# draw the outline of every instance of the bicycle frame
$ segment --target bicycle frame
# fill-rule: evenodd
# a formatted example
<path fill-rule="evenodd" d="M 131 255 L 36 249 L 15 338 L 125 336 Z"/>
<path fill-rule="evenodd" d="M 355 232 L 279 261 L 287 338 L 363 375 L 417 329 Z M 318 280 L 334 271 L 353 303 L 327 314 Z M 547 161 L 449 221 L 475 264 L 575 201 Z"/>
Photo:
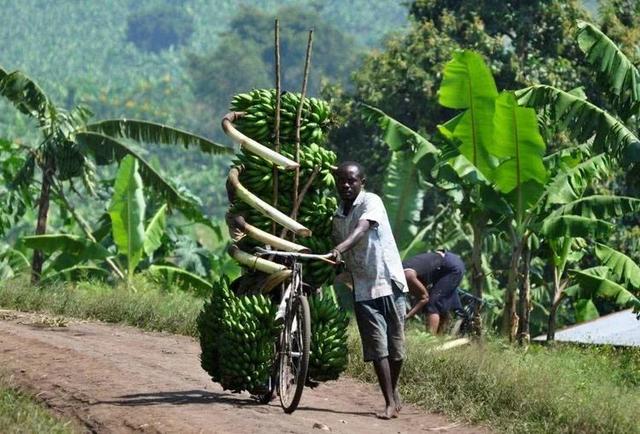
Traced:
<path fill-rule="evenodd" d="M 323 260 L 332 264 L 336 264 L 329 259 L 331 255 L 318 255 L 302 253 L 278 251 L 256 248 L 257 256 L 275 256 L 291 259 L 292 274 L 288 285 L 285 290 L 283 285 L 281 305 L 278 310 L 277 318 L 283 318 L 283 328 L 277 343 L 276 356 L 274 363 L 274 374 L 269 383 L 269 399 L 277 386 L 280 397 L 281 405 L 286 413 L 291 413 L 297 408 L 306 380 L 310 350 L 311 331 L 309 306 L 303 290 L 302 269 L 302 263 L 298 260 L 305 259 Z M 279 371 L 275 370 L 276 365 Z"/>

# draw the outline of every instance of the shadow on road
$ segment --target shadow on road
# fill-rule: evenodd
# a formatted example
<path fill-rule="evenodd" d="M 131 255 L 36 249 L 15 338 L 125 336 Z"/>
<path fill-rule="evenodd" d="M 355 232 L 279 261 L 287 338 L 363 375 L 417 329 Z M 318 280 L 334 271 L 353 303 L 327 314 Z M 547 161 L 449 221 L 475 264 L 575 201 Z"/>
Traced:
<path fill-rule="evenodd" d="M 209 392 L 204 390 L 188 390 L 184 391 L 178 391 L 147 393 L 141 393 L 124 395 L 120 396 L 113 400 L 96 401 L 94 405 L 108 404 L 122 406 L 142 406 L 166 404 L 175 405 L 202 404 L 226 404 L 238 407 L 261 407 L 266 409 L 265 405 L 258 402 L 250 398 L 226 393 Z M 343 414 L 363 416 L 375 416 L 375 412 L 342 411 L 329 408 L 321 408 L 302 406 L 297 409 L 303 411 L 323 412 L 339 414 Z M 277 406 L 278 401 L 273 401 L 273 405 Z"/>
<path fill-rule="evenodd" d="M 235 397 L 228 393 L 220 393 L 210 392 L 203 390 L 187 390 L 185 391 L 153 392 L 124 395 L 120 396 L 113 400 L 105 400 L 96 402 L 95 404 L 110 404 L 124 406 L 140 406 L 166 404 L 178 405 L 195 404 L 210 404 L 214 403 L 227 404 L 239 407 L 252 406 L 262 406 L 257 402 L 249 398 Z"/>

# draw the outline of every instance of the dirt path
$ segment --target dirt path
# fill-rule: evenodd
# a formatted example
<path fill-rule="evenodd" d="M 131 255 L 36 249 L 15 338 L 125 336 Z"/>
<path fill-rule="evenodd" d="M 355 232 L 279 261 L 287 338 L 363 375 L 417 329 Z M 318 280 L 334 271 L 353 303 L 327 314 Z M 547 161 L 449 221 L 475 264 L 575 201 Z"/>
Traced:
<path fill-rule="evenodd" d="M 368 433 L 443 432 L 456 433 L 488 432 L 484 429 L 454 424 L 444 418 L 410 407 L 404 408 L 401 418 L 390 421 L 379 421 L 372 414 L 381 406 L 381 398 L 376 388 L 348 379 L 324 384 L 314 390 L 305 390 L 300 407 L 293 415 L 285 415 L 276 403 L 267 406 L 255 404 L 246 394 L 225 393 L 218 384 L 212 383 L 199 364 L 199 344 L 191 338 L 161 333 L 144 332 L 131 327 L 79 321 L 60 324 L 45 316 L 0 310 L 0 369 L 12 373 L 17 384 L 33 392 L 56 412 L 77 421 L 79 430 L 103 433 L 147 432 L 152 433 L 294 433 L 319 432 Z"/>

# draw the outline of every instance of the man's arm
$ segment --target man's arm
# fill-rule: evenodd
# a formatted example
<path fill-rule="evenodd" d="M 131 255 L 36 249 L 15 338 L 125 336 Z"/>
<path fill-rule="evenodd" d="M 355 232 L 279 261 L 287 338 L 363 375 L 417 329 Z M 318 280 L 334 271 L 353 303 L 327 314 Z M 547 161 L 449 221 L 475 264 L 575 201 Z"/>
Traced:
<path fill-rule="evenodd" d="M 412 269 L 405 269 L 404 271 L 408 286 L 411 293 L 413 295 L 417 298 L 417 302 L 406 315 L 406 320 L 414 316 L 421 311 L 424 306 L 428 303 L 429 297 L 427 289 L 424 285 L 418 278 L 416 271 Z"/>
<path fill-rule="evenodd" d="M 349 250 L 354 246 L 365 236 L 366 232 L 370 229 L 371 223 L 367 220 L 359 220 L 356 226 L 352 232 L 348 235 L 346 239 L 334 247 L 332 251 L 336 257 L 345 252 Z"/>

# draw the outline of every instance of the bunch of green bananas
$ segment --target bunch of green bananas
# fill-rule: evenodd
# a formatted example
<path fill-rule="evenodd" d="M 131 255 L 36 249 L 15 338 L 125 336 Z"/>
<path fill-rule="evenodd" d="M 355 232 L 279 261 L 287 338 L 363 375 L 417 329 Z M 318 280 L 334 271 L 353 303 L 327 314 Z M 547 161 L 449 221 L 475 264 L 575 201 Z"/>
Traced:
<path fill-rule="evenodd" d="M 231 105 L 232 110 L 246 112 L 245 116 L 237 121 L 236 126 L 241 132 L 263 144 L 272 143 L 274 135 L 276 94 L 275 89 L 255 89 L 250 92 L 239 94 L 233 97 Z M 326 102 L 315 98 L 305 98 L 301 115 L 301 126 L 300 133 L 302 142 L 309 143 L 323 143 L 326 139 L 325 129 L 330 122 L 330 108 Z M 280 125 L 280 136 L 283 142 L 295 140 L 295 122 L 301 95 L 297 93 L 283 92 L 281 96 Z"/>
<path fill-rule="evenodd" d="M 55 145 L 53 155 L 57 173 L 57 178 L 63 181 L 80 176 L 83 172 L 83 167 L 85 162 L 85 158 L 74 143 L 63 139 L 56 147 Z"/>
<path fill-rule="evenodd" d="M 309 364 L 309 378 L 315 381 L 325 381 L 337 379 L 342 372 L 346 369 L 348 362 L 347 331 L 349 320 L 347 313 L 339 308 L 332 298 L 326 296 L 322 298 L 316 296 L 309 299 L 312 329 L 311 352 Z"/>
<path fill-rule="evenodd" d="M 239 392 L 243 390 L 254 391 L 261 391 L 267 383 L 275 354 L 274 349 L 275 339 L 278 333 L 278 328 L 275 322 L 276 307 L 269 299 L 262 295 L 256 295 L 236 297 L 229 289 L 225 282 L 216 286 L 211 299 L 205 306 L 198 319 L 198 326 L 202 351 L 201 365 L 211 376 L 214 381 L 220 382 L 224 389 Z"/>

